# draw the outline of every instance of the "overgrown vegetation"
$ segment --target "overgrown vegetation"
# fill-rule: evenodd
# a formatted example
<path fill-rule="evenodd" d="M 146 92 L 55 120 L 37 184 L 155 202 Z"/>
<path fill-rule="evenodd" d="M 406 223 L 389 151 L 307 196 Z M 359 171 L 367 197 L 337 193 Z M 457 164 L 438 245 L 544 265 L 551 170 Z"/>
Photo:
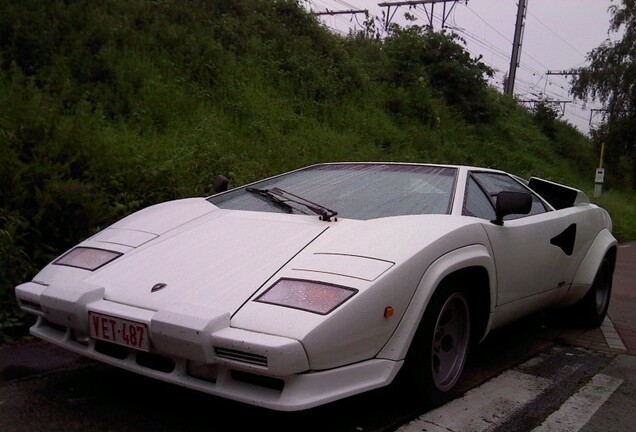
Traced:
<path fill-rule="evenodd" d="M 0 337 L 10 337 L 22 328 L 22 316 L 15 306 L 13 286 L 30 279 L 41 266 L 72 245 L 130 212 L 163 200 L 211 194 L 213 177 L 224 173 L 234 185 L 320 161 L 363 160 L 446 162 L 500 167 L 524 176 L 537 175 L 575 185 L 591 192 L 594 169 L 598 161 L 598 148 L 571 126 L 548 115 L 528 112 L 486 85 L 485 75 L 492 73 L 482 62 L 469 56 L 458 38 L 417 26 L 396 27 L 383 39 L 368 31 L 341 37 L 331 33 L 294 1 L 251 0 L 181 1 L 174 0 L 80 1 L 0 0 L 0 179 L 3 185 L 0 199 Z M 636 238 L 633 209 L 620 205 L 633 195 L 611 190 L 604 199 L 615 213 L 616 230 L 623 241 Z M 622 214 L 631 212 L 630 227 L 624 227 Z"/>
<path fill-rule="evenodd" d="M 593 132 L 595 141 L 604 143 L 605 151 L 608 160 L 615 169 L 608 171 L 611 182 L 629 185 L 632 190 L 636 190 L 636 145 L 634 138 L 636 131 L 636 65 L 636 0 L 620 0 L 609 8 L 612 14 L 609 31 L 620 35 L 620 39 L 612 41 L 609 38 L 587 55 L 589 65 L 579 68 L 572 78 L 573 85 L 572 92 L 576 97 L 597 99 L 603 103 L 606 115 L 602 125 Z"/>

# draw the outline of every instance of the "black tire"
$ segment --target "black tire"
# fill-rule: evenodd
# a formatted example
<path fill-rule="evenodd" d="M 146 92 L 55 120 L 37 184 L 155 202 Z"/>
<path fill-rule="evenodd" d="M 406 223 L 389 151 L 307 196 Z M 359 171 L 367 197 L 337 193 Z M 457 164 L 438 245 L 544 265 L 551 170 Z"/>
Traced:
<path fill-rule="evenodd" d="M 577 325 L 588 328 L 595 328 L 600 326 L 606 317 L 609 306 L 612 288 L 613 272 L 613 266 L 609 259 L 606 257 L 602 260 L 592 285 L 585 297 L 571 307 L 570 313 Z"/>
<path fill-rule="evenodd" d="M 470 305 L 466 293 L 451 286 L 447 286 L 440 289 L 431 300 L 419 327 L 406 360 L 405 369 L 407 384 L 413 388 L 424 405 L 431 407 L 440 405 L 449 400 L 454 394 L 454 388 L 462 374 L 467 358 L 470 345 L 471 323 Z"/>

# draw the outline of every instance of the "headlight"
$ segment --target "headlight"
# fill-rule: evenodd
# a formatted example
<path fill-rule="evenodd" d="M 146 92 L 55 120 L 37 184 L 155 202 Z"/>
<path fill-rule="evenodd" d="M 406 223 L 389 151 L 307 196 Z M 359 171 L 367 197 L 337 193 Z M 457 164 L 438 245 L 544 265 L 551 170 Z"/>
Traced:
<path fill-rule="evenodd" d="M 121 255 L 121 253 L 102 249 L 85 247 L 76 247 L 55 261 L 54 260 L 53 264 L 69 266 L 93 271 L 105 265 Z"/>
<path fill-rule="evenodd" d="M 299 309 L 323 315 L 327 314 L 334 310 L 357 292 L 355 289 L 334 285 L 316 282 L 290 279 L 281 279 L 264 293 L 256 299 L 256 301 Z"/>

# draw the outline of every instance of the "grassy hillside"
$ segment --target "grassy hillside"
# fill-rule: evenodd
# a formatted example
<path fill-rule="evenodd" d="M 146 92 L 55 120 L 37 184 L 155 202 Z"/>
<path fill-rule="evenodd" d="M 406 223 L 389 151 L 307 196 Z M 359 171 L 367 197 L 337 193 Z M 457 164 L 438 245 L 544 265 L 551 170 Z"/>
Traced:
<path fill-rule="evenodd" d="M 509 170 L 523 176 L 536 175 L 578 186 L 590 193 L 599 150 L 573 128 L 549 115 L 533 115 L 485 84 L 489 68 L 468 55 L 460 40 L 415 26 L 395 29 L 382 41 L 372 31 L 343 37 L 330 33 L 293 1 L 252 0 L 182 1 L 173 0 L 81 1 L 0 0 L 0 182 L 0 307 L 0 337 L 22 321 L 14 306 L 13 286 L 32 277 L 36 270 L 66 248 L 134 210 L 164 200 L 212 193 L 211 181 L 218 174 L 228 175 L 233 186 L 308 164 L 324 161 L 367 160 L 441 162 L 483 165 Z M 617 234 L 622 241 L 636 239 L 636 218 L 632 194 L 612 190 L 599 201 L 614 214 Z"/>

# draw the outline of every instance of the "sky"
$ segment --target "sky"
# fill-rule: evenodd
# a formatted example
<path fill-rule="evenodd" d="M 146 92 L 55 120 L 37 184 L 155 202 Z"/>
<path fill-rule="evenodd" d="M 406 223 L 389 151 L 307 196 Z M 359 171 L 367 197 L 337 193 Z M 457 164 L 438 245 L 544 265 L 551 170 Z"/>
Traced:
<path fill-rule="evenodd" d="M 553 74 L 587 65 L 587 54 L 607 39 L 618 40 L 621 34 L 608 33 L 611 14 L 608 9 L 612 5 L 620 4 L 618 0 L 526 0 L 527 8 L 521 45 L 520 64 L 516 71 L 514 93 L 519 101 L 530 101 L 540 99 L 564 101 L 555 106 L 562 115 L 561 119 L 568 122 L 585 134 L 602 120 L 602 105 L 595 101 L 584 101 L 574 98 L 570 93 L 570 76 Z M 454 6 L 451 0 L 446 5 L 445 28 L 449 31 L 454 31 L 466 41 L 466 48 L 473 57 L 483 56 L 481 61 L 497 70 L 490 83 L 503 91 L 503 79 L 509 70 L 517 16 L 518 0 L 457 0 Z M 360 10 L 367 9 L 371 15 L 381 18 L 388 9 L 377 4 L 396 2 L 399 0 L 303 0 L 306 7 L 314 12 Z M 321 15 L 322 22 L 336 33 L 347 34 L 349 28 L 360 29 L 365 16 L 354 14 L 338 14 L 334 15 Z M 432 5 L 418 6 L 414 9 L 407 6 L 391 7 L 392 22 L 405 26 L 404 13 L 408 12 L 417 18 L 416 24 L 428 24 Z M 442 30 L 443 3 L 435 3 L 433 10 L 433 25 L 436 30 Z M 531 107 L 533 102 L 521 102 L 524 106 Z"/>

